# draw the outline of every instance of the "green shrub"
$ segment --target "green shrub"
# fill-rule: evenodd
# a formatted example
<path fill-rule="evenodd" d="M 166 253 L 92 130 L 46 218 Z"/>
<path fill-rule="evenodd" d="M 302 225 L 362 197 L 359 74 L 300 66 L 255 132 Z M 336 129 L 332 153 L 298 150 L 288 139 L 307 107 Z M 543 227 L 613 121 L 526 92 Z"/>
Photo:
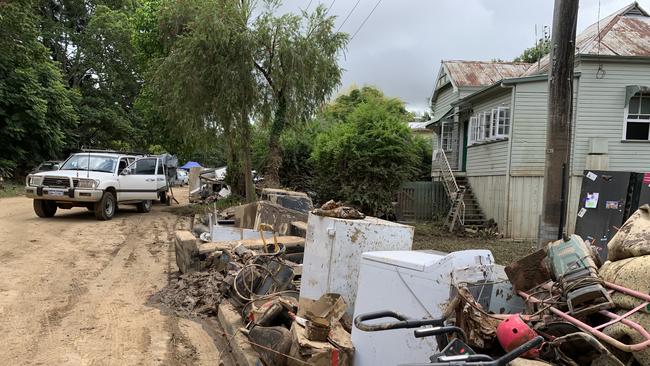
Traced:
<path fill-rule="evenodd" d="M 344 200 L 362 209 L 365 213 L 377 216 L 389 214 L 392 210 L 391 202 L 402 183 L 418 174 L 418 158 L 416 144 L 401 112 L 394 107 L 394 100 L 388 100 L 381 95 L 376 97 L 367 99 L 356 105 L 343 122 L 338 123 L 318 135 L 311 155 L 315 170 L 315 185 L 319 200 L 324 201 L 329 199 Z"/>

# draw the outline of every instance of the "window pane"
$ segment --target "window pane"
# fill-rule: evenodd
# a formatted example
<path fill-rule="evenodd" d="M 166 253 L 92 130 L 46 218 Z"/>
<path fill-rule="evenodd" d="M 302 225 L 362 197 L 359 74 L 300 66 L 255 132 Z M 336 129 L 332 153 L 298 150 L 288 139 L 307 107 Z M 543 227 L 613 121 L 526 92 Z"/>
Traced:
<path fill-rule="evenodd" d="M 648 140 L 650 128 L 650 123 L 636 122 L 628 122 L 626 132 L 626 139 L 631 140 Z"/>
<path fill-rule="evenodd" d="M 629 104 L 629 113 L 632 114 L 638 114 L 639 112 L 640 97 L 639 96 L 635 96 L 631 98 Z"/>
<path fill-rule="evenodd" d="M 641 99 L 641 114 L 650 114 L 650 95 L 643 95 Z"/>
<path fill-rule="evenodd" d="M 443 122 L 441 128 L 442 126 L 441 137 L 442 142 L 441 140 L 442 149 L 446 151 L 451 151 L 452 147 L 452 142 L 453 124 L 448 122 Z"/>
<path fill-rule="evenodd" d="M 156 164 L 156 159 L 142 159 L 135 162 L 135 166 L 134 173 L 132 174 L 143 175 L 153 175 L 155 174 Z"/>

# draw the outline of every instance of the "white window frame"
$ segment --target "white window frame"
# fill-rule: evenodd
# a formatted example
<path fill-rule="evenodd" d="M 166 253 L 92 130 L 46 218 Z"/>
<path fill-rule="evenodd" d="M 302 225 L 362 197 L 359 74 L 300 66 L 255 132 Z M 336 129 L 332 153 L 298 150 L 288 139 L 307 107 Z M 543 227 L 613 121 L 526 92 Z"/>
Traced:
<path fill-rule="evenodd" d="M 478 120 L 476 116 L 471 116 L 469 120 L 468 131 L 468 146 L 471 145 L 475 144 L 477 141 L 477 131 L 478 133 L 477 126 L 477 122 Z"/>
<path fill-rule="evenodd" d="M 509 136 L 511 125 L 511 113 L 509 107 L 498 107 L 492 111 L 496 111 L 497 121 L 496 121 L 494 137 L 497 138 L 508 138 Z M 499 133 L 499 129 L 503 126 L 503 133 Z M 502 111 L 505 114 L 502 121 L 501 115 Z"/>
<path fill-rule="evenodd" d="M 476 113 L 469 118 L 468 146 L 470 146 L 478 143 L 509 138 L 512 118 L 511 111 L 509 106 L 502 106 Z M 499 127 L 503 132 L 499 134 Z"/>
<path fill-rule="evenodd" d="M 490 111 L 491 116 L 490 135 L 493 140 L 497 135 L 498 127 L 498 119 L 499 117 L 498 108 L 495 108 Z"/>
<path fill-rule="evenodd" d="M 639 97 L 639 106 L 638 112 L 641 112 L 642 104 L 644 100 L 650 100 L 650 94 L 645 94 L 640 92 L 636 92 L 627 102 L 627 104 L 624 109 L 624 122 L 622 140 L 627 141 L 650 141 L 650 125 L 648 131 L 648 137 L 646 140 L 638 139 L 627 139 L 627 132 L 629 122 L 636 123 L 643 123 L 650 124 L 650 114 L 635 113 L 632 115 L 639 116 L 648 116 L 648 118 L 630 118 L 630 112 L 629 108 L 631 103 L 631 98 Z"/>
<path fill-rule="evenodd" d="M 446 152 L 454 151 L 453 150 L 452 142 L 453 128 L 453 122 L 446 122 L 442 121 L 441 124 L 441 149 Z M 448 128 L 448 132 L 445 131 L 445 127 L 446 123 L 448 125 L 452 125 L 451 128 Z M 448 141 L 446 141 L 445 137 L 445 133 L 448 133 Z"/>

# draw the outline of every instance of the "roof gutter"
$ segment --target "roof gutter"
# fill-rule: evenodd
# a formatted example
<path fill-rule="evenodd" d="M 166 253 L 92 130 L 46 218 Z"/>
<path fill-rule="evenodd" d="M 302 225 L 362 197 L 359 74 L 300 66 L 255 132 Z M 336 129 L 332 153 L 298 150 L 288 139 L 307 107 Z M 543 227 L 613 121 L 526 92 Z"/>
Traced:
<path fill-rule="evenodd" d="M 606 61 L 626 63 L 650 63 L 650 55 L 646 56 L 630 56 L 608 55 L 579 54 L 578 57 L 583 60 L 588 61 Z"/>
<path fill-rule="evenodd" d="M 500 87 L 501 81 L 495 83 L 468 95 L 467 96 L 452 103 L 451 102 L 451 106 L 456 107 L 462 107 L 468 104 L 469 104 L 469 100 L 470 100 L 488 93 Z"/>
<path fill-rule="evenodd" d="M 548 81 L 548 74 L 538 74 L 540 75 L 524 76 L 524 77 L 504 79 L 500 82 L 504 86 L 509 86 L 522 83 L 542 81 Z M 574 72 L 574 77 L 577 78 L 582 74 L 579 72 Z"/>

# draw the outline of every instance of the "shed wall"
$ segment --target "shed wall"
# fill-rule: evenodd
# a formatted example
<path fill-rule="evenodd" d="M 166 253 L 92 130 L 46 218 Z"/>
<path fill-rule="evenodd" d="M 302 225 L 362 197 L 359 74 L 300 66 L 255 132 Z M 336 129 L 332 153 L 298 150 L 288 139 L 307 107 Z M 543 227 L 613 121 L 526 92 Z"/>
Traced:
<path fill-rule="evenodd" d="M 507 171 L 508 140 L 502 141 L 478 145 L 468 147 L 468 151 L 467 155 L 468 159 L 466 167 L 467 176 L 505 175 Z"/>
<path fill-rule="evenodd" d="M 548 81 L 540 81 L 517 84 L 515 94 L 515 109 L 513 115 L 511 136 L 512 140 L 511 163 L 511 174 L 526 176 L 544 176 L 547 115 L 547 98 Z"/>
<path fill-rule="evenodd" d="M 466 170 L 468 176 L 503 175 L 507 174 L 508 146 L 508 140 L 502 140 L 500 141 L 490 142 L 468 146 Z M 510 106 L 511 102 L 511 89 L 504 89 L 498 95 L 478 101 L 472 106 L 473 114 L 480 113 L 494 108 L 500 106 Z"/>
<path fill-rule="evenodd" d="M 439 120 L 448 110 L 452 102 L 455 102 L 458 98 L 458 92 L 454 90 L 453 86 L 450 83 L 438 91 L 435 102 L 433 106 L 433 113 L 432 120 L 435 121 Z"/>
<path fill-rule="evenodd" d="M 468 180 L 475 196 L 479 204 L 485 215 L 486 219 L 494 219 L 498 226 L 499 230 L 503 230 L 506 222 L 506 175 L 487 175 L 485 176 L 468 176 Z"/>
<path fill-rule="evenodd" d="M 510 178 L 510 187 L 508 197 L 509 204 L 508 211 L 508 225 L 505 233 L 507 237 L 515 239 L 524 239 L 531 240 L 537 237 L 542 204 L 543 188 L 543 177 L 539 176 L 516 176 Z"/>
<path fill-rule="evenodd" d="M 622 142 L 623 136 L 626 86 L 631 85 L 650 86 L 650 63 L 614 63 L 610 62 L 603 64 L 604 76 L 601 72 L 597 78 L 599 63 L 584 61 L 581 64 L 580 90 L 575 130 L 576 134 L 574 142 L 573 167 L 573 174 L 581 174 L 585 167 L 586 157 L 589 151 L 589 139 L 595 137 L 607 137 L 608 141 L 609 163 L 609 169 L 617 171 L 650 171 L 650 142 Z"/>

